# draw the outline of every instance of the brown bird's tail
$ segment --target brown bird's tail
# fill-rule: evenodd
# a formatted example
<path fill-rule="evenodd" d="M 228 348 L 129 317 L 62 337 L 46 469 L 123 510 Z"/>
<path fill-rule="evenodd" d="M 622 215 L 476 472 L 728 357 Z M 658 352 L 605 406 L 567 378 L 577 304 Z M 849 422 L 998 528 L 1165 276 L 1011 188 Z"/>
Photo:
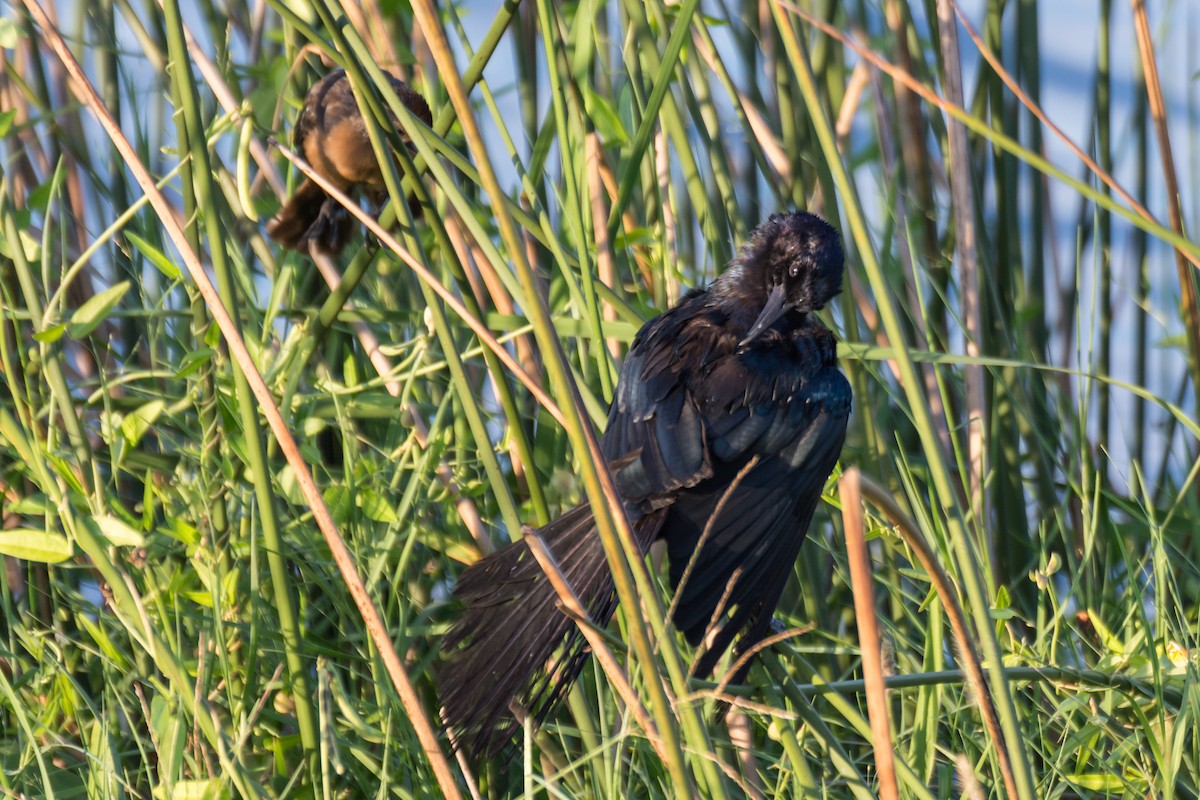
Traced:
<path fill-rule="evenodd" d="M 319 248 L 332 255 L 337 255 L 347 244 L 353 231 L 349 213 L 321 189 L 316 183 L 306 179 L 266 227 L 268 235 L 285 247 L 302 251 L 306 251 L 310 242 L 315 242 Z"/>
<path fill-rule="evenodd" d="M 457 747 L 479 757 L 499 751 L 510 740 L 518 725 L 510 706 L 515 703 L 539 723 L 548 716 L 578 676 L 589 654 L 577 625 L 557 607 L 558 597 L 525 541 L 518 541 L 472 565 L 459 579 L 454 597 L 466 606 L 442 645 L 446 658 L 436 672 L 445 720 L 457 735 Z M 614 584 L 589 504 L 583 503 L 539 530 L 540 535 L 595 624 L 606 626 L 617 606 Z M 649 525 L 637 524 L 639 540 L 644 538 Z"/>

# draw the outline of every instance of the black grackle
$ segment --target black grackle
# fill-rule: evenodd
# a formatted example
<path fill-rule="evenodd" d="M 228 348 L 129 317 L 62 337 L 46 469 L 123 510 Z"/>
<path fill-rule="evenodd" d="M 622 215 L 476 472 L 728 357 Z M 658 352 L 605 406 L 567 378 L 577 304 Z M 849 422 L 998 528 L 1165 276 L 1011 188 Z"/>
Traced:
<path fill-rule="evenodd" d="M 837 232 L 817 215 L 796 212 L 774 216 L 756 229 L 731 266 L 706 290 L 692 290 L 677 306 L 646 324 L 637 334 L 623 365 L 601 444 L 634 535 L 644 553 L 655 539 L 666 540 L 671 582 L 679 596 L 672 620 L 693 645 L 708 640 L 694 672 L 708 675 L 737 636 L 735 654 L 742 654 L 764 638 L 826 481 L 842 449 L 851 402 L 851 387 L 836 366 L 834 336 L 813 315 L 842 289 L 844 256 Z M 436 672 L 446 718 L 467 753 L 493 753 L 511 739 L 516 723 L 509 706 L 515 701 L 540 722 L 562 698 L 588 656 L 576 625 L 556 607 L 557 597 L 525 543 L 518 541 L 473 565 L 459 579 L 454 597 L 466 607 L 444 641 L 444 660 Z M 615 586 L 586 501 L 538 531 L 597 624 L 606 625 L 616 606 Z"/>

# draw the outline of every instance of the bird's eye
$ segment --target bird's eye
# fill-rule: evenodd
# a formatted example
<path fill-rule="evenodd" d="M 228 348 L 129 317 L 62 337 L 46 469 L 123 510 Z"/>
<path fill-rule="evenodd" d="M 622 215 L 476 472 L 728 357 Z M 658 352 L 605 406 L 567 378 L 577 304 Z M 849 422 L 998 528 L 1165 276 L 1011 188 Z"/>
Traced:
<path fill-rule="evenodd" d="M 800 273 L 800 264 L 794 264 L 789 267 L 788 272 L 789 277 L 794 278 L 798 277 Z"/>

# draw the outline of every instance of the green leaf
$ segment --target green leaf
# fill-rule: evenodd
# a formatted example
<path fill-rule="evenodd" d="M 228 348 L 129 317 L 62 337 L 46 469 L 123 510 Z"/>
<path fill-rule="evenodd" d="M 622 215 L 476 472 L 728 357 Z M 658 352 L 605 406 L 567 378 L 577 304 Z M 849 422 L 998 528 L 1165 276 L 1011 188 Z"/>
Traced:
<path fill-rule="evenodd" d="M 176 702 L 164 699 L 162 695 L 156 693 L 151 701 L 150 721 L 156 735 L 159 774 L 172 777 L 174 784 L 172 788 L 176 790 L 180 789 L 179 777 L 181 773 L 189 727 L 182 714 L 178 713 Z M 158 800 L 173 798 L 179 796 L 175 791 L 168 793 L 167 787 L 172 783 L 164 780 L 155 790 L 153 796 Z"/>
<path fill-rule="evenodd" d="M 116 667 L 121 670 L 129 669 L 129 663 L 124 652 L 115 644 L 107 634 L 102 626 L 91 620 L 87 613 L 77 613 L 74 617 L 75 621 L 86 630 L 105 657 L 113 661 Z"/>
<path fill-rule="evenodd" d="M 189 353 L 181 360 L 179 368 L 175 375 L 175 378 L 183 378 L 197 371 L 203 366 L 211 361 L 216 352 L 213 348 L 206 347 L 195 350 Z"/>
<path fill-rule="evenodd" d="M 1068 782 L 1086 790 L 1097 792 L 1115 792 L 1120 793 L 1125 788 L 1123 779 L 1119 775 L 1096 773 L 1086 773 L 1082 774 L 1069 774 L 1064 776 Z"/>
<path fill-rule="evenodd" d="M 449 558 L 462 564 L 471 565 L 480 560 L 484 556 L 472 541 L 452 538 L 443 534 L 421 529 L 416 534 L 419 541 L 433 551 L 441 553 Z"/>
<path fill-rule="evenodd" d="M 41 258 L 41 244 L 24 229 L 19 229 L 18 234 L 18 242 L 27 261 L 37 263 Z M 11 259 L 13 255 L 12 244 L 4 234 L 0 233 L 0 254 Z"/>
<path fill-rule="evenodd" d="M 87 492 L 76 472 L 75 463 L 55 453 L 43 452 L 45 461 L 53 472 L 69 487 L 71 491 L 81 496 L 86 496 Z"/>
<path fill-rule="evenodd" d="M 15 110 L 0 112 L 0 138 L 6 136 L 11 127 L 16 114 Z M 0 18 L 0 31 L 4 27 L 3 23 L 10 21 L 6 19 Z"/>
<path fill-rule="evenodd" d="M 210 348 L 214 348 L 215 349 L 221 340 L 221 334 L 219 326 L 215 324 L 210 324 L 204 336 L 204 343 Z"/>
<path fill-rule="evenodd" d="M 48 209 L 52 198 L 61 186 L 62 178 L 60 177 L 63 173 L 57 170 L 52 179 L 36 187 L 30 194 L 27 201 L 28 207 L 37 211 L 44 212 Z"/>
<path fill-rule="evenodd" d="M 63 562 L 72 556 L 73 549 L 64 535 L 31 529 L 17 528 L 0 532 L 0 554 L 28 561 L 51 564 Z"/>
<path fill-rule="evenodd" d="M 61 322 L 46 327 L 41 331 L 34 334 L 33 338 L 39 342 L 48 344 L 53 343 L 59 340 L 67 329 L 67 323 Z"/>
<path fill-rule="evenodd" d="M 126 416 L 120 424 L 120 430 L 131 447 L 136 446 L 155 422 L 165 408 L 165 402 L 161 400 L 154 400 L 141 406 Z"/>
<path fill-rule="evenodd" d="M 585 84 L 582 88 L 587 112 L 601 138 L 605 143 L 623 145 L 630 143 L 630 137 L 619 116 L 611 105 L 604 98 Z"/>
<path fill-rule="evenodd" d="M 165 276 L 172 280 L 177 281 L 182 279 L 182 271 L 172 263 L 163 252 L 144 239 L 130 231 L 126 231 L 125 235 L 143 256 Z"/>
<path fill-rule="evenodd" d="M 221 783 L 214 779 L 189 779 L 175 782 L 169 795 L 167 794 L 164 786 L 157 787 L 154 793 L 156 800 L 218 800 L 222 800 L 230 795 L 223 789 Z"/>
<path fill-rule="evenodd" d="M 111 545 L 139 547 L 144 546 L 144 539 L 143 535 L 118 518 L 108 515 L 103 515 L 92 518 Z"/>
<path fill-rule="evenodd" d="M 199 531 L 196 527 L 178 517 L 174 517 L 158 528 L 159 532 L 190 547 L 197 545 L 201 538 Z"/>
<path fill-rule="evenodd" d="M 210 592 L 197 590 L 182 591 L 182 595 L 191 602 L 201 607 L 210 609 L 213 608 L 213 600 Z"/>
<path fill-rule="evenodd" d="M 97 294 L 84 303 L 71 317 L 69 329 L 70 335 L 74 338 L 79 339 L 89 334 L 107 318 L 108 314 L 121 300 L 131 287 L 131 283 L 127 280 Z"/>
<path fill-rule="evenodd" d="M 369 489 L 364 489 L 357 493 L 357 502 L 365 516 L 375 521 L 391 524 L 398 522 L 398 517 L 392 505 L 377 493 Z"/>
<path fill-rule="evenodd" d="M 20 33 L 14 21 L 7 17 L 0 17 L 0 49 L 14 49 L 18 46 L 20 39 Z M 15 110 L 0 114 L 0 137 L 4 136 L 7 132 L 6 122 L 10 121 L 15 114 Z M 4 119 L 7 115 L 8 120 Z"/>
<path fill-rule="evenodd" d="M 660 243 L 658 236 L 653 229 L 645 226 L 641 226 L 626 230 L 619 231 L 614 241 L 614 247 L 623 248 L 637 245 L 650 246 L 655 245 Z"/>
<path fill-rule="evenodd" d="M 18 425 L 16 420 L 4 409 L 0 407 L 0 442 L 5 442 L 17 451 L 20 461 L 29 464 L 33 458 L 33 453 L 24 435 L 23 429 Z"/>
<path fill-rule="evenodd" d="M 7 507 L 7 512 L 14 515 L 42 517 L 53 510 L 54 506 L 44 493 L 38 492 L 22 497 Z"/>
<path fill-rule="evenodd" d="M 305 499 L 294 471 L 291 465 L 287 464 L 278 472 L 276 484 L 286 500 L 293 505 L 301 506 L 305 505 Z"/>
<path fill-rule="evenodd" d="M 331 514 L 336 522 L 343 523 L 348 519 L 354 505 L 349 492 L 345 486 L 338 485 L 327 488 L 322 494 Z"/>

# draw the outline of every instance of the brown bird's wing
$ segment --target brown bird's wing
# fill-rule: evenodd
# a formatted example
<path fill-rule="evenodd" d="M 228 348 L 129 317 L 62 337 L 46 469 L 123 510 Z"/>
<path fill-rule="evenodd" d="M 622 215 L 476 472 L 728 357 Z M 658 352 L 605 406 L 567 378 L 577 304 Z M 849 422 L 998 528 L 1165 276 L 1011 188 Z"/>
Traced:
<path fill-rule="evenodd" d="M 306 142 L 323 128 L 329 127 L 324 116 L 331 100 L 343 93 L 349 93 L 349 88 L 344 69 L 336 69 L 325 76 L 312 86 L 306 94 L 304 104 L 293 130 L 292 140 L 294 148 L 304 156 L 306 149 Z M 336 84 L 342 83 L 340 91 L 336 91 Z"/>
<path fill-rule="evenodd" d="M 305 179 L 273 218 L 269 221 L 266 229 L 269 236 L 287 248 L 301 250 L 306 248 L 310 240 L 315 240 L 322 249 L 332 254 L 339 253 L 348 240 L 352 229 L 344 210 L 329 202 L 329 196 L 313 181 Z M 292 134 L 293 149 L 316 170 L 324 175 L 328 171 L 319 155 L 321 123 L 326 97 L 338 81 L 344 82 L 344 71 L 339 69 L 328 74 L 310 88 Z"/>
<path fill-rule="evenodd" d="M 388 75 L 392 88 L 402 103 L 428 127 L 432 127 L 433 121 L 430 108 L 424 97 L 405 82 L 389 74 Z M 397 125 L 398 130 L 401 127 Z"/>

